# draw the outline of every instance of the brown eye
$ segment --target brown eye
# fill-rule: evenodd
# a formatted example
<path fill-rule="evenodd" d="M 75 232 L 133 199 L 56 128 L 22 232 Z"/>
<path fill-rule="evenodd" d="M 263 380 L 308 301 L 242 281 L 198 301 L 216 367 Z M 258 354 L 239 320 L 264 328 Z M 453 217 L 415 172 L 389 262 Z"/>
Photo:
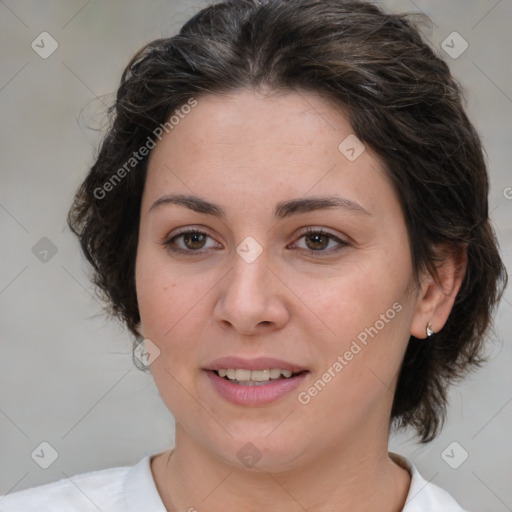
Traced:
<path fill-rule="evenodd" d="M 308 230 L 302 233 L 298 240 L 305 239 L 305 247 L 301 247 L 298 245 L 299 248 L 312 255 L 319 255 L 319 256 L 332 254 L 340 250 L 349 245 L 349 243 L 340 239 L 334 235 L 321 229 L 308 228 Z M 294 245 L 298 244 L 296 241 Z"/>
<path fill-rule="evenodd" d="M 203 248 L 206 238 L 204 234 L 197 232 L 188 233 L 182 234 L 183 240 L 185 245 L 188 249 L 195 250 Z"/>
<path fill-rule="evenodd" d="M 325 249 L 328 245 L 331 237 L 327 235 L 320 233 L 316 233 L 314 234 L 309 234 L 305 236 L 305 241 L 311 241 L 311 243 L 306 243 L 307 247 L 312 250 L 321 250 Z"/>
<path fill-rule="evenodd" d="M 206 244 L 207 240 L 212 238 L 205 233 L 194 229 L 190 229 L 181 232 L 171 238 L 162 240 L 162 244 L 169 250 L 181 253 L 189 253 L 190 255 L 201 254 L 208 249 L 214 247 L 210 244 L 209 248 Z"/>

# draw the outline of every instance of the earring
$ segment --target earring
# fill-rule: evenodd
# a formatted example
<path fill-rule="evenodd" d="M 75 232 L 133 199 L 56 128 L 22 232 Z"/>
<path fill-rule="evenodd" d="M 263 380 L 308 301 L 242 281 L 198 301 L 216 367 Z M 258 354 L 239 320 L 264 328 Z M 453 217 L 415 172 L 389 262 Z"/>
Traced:
<path fill-rule="evenodd" d="M 429 338 L 436 333 L 432 330 L 431 326 L 431 323 L 429 322 L 426 327 L 426 330 L 427 338 Z"/>

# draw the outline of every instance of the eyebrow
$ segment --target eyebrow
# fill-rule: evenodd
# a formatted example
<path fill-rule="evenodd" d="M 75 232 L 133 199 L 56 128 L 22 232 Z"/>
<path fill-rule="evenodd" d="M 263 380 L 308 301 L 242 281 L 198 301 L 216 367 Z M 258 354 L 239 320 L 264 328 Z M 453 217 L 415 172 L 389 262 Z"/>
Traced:
<path fill-rule="evenodd" d="M 352 212 L 367 215 L 372 215 L 359 204 L 351 200 L 333 195 L 334 196 L 299 198 L 277 203 L 274 209 L 274 217 L 281 219 L 294 215 L 310 212 L 323 209 L 345 209 Z M 222 207 L 197 196 L 177 194 L 168 194 L 161 197 L 154 202 L 149 209 L 150 212 L 156 208 L 168 204 L 181 205 L 196 212 L 213 216 L 223 220 L 226 220 L 226 211 Z"/>

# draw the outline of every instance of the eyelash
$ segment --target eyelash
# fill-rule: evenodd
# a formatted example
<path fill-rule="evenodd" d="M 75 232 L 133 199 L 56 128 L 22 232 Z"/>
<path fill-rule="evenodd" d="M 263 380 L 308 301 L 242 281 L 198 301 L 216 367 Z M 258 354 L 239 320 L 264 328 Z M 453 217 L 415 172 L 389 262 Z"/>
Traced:
<path fill-rule="evenodd" d="M 313 256 L 324 255 L 322 254 L 330 255 L 339 251 L 350 244 L 347 242 L 342 240 L 321 228 L 308 228 L 300 234 L 297 240 L 306 236 L 315 235 L 320 235 L 325 236 L 332 240 L 336 241 L 339 245 L 335 249 L 325 250 L 326 249 L 318 250 L 300 249 L 304 252 Z M 169 250 L 175 253 L 186 254 L 190 256 L 198 256 L 204 254 L 209 249 L 196 251 L 188 249 L 187 250 L 178 248 L 172 247 L 172 243 L 177 239 L 187 234 L 194 235 L 204 235 L 211 238 L 207 233 L 191 228 L 187 228 L 179 232 L 172 237 L 163 239 L 160 243 L 166 247 Z"/>

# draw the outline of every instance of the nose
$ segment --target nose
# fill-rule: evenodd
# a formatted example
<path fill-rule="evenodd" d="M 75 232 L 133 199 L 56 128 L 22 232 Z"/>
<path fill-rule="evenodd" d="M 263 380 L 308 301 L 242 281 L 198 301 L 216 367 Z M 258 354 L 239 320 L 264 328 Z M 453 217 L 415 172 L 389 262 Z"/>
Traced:
<path fill-rule="evenodd" d="M 276 273 L 269 266 L 264 251 L 255 261 L 248 263 L 235 253 L 233 268 L 219 284 L 220 292 L 214 311 L 214 319 L 225 328 L 236 330 L 240 334 L 249 336 L 261 333 L 268 333 L 274 330 L 281 329 L 289 320 L 289 309 L 287 305 L 288 289 Z"/>

